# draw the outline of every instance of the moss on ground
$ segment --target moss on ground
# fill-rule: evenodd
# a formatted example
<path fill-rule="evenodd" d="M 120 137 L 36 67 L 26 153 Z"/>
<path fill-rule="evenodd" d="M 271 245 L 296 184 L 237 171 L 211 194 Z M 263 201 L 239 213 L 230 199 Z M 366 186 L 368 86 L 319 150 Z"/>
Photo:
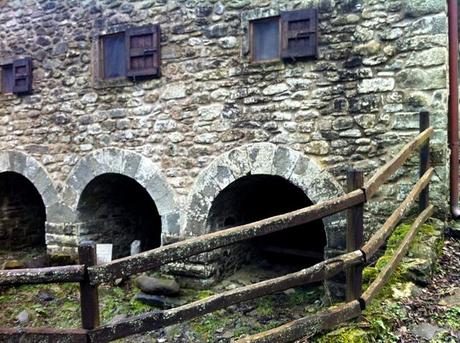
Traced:
<path fill-rule="evenodd" d="M 357 320 L 346 323 L 339 328 L 324 335 L 316 335 L 311 341 L 319 343 L 356 343 L 379 342 L 398 342 L 398 338 L 393 332 L 393 326 L 397 322 L 407 318 L 407 313 L 404 307 L 397 301 L 393 297 L 394 288 L 403 289 L 409 282 L 405 278 L 405 270 L 404 265 L 400 265 L 395 271 L 387 284 L 383 288 L 379 294 L 367 308 L 362 313 L 364 320 Z M 367 266 L 363 271 L 363 289 L 366 289 L 388 263 L 396 250 L 409 231 L 411 224 L 401 224 L 396 228 L 388 239 L 384 254 L 376 261 L 374 265 Z M 438 236 L 439 232 L 432 224 L 424 224 L 418 231 L 409 251 L 409 255 L 412 247 L 420 243 L 428 237 Z M 454 325 L 456 319 L 458 323 L 458 315 L 454 309 L 450 315 L 446 315 L 445 321 Z M 443 241 L 442 239 L 437 242 L 435 250 L 438 257 L 442 251 Z"/>

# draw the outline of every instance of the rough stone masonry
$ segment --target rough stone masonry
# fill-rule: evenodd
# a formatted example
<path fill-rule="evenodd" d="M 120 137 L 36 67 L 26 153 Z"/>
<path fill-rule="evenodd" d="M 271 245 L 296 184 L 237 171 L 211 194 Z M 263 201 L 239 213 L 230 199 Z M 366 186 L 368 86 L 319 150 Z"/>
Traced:
<path fill-rule="evenodd" d="M 46 241 L 48 252 L 74 254 L 79 240 L 94 236 L 103 242 L 119 236 L 103 225 L 94 225 L 93 218 L 122 226 L 141 225 L 132 219 L 140 213 L 133 207 L 130 218 L 123 217 L 124 210 L 94 206 L 96 198 L 84 195 L 115 191 L 103 180 L 106 175 L 119 175 L 135 181 L 153 200 L 152 210 L 161 218 L 161 235 L 163 244 L 208 232 L 207 219 L 214 200 L 222 190 L 246 175 L 270 175 L 282 177 L 304 192 L 309 201 L 316 203 L 343 193 L 346 170 L 351 167 L 361 169 L 369 176 L 418 132 L 418 114 L 421 109 L 428 109 L 435 134 L 432 143 L 433 162 L 436 166 L 436 176 L 431 190 L 441 215 L 446 212 L 447 180 L 447 18 L 445 0 L 219 0 L 198 1 L 192 0 L 96 0 L 90 1 L 9 0 L 0 2 L 0 64 L 7 64 L 18 58 L 31 56 L 33 64 L 33 93 L 28 95 L 0 94 L 0 179 L 6 171 L 20 174 L 36 187 L 46 210 Z M 158 23 L 161 28 L 161 78 L 112 82 L 97 81 L 98 43 L 102 36 L 124 26 L 141 26 Z M 319 53 L 316 59 L 254 63 L 249 58 L 250 21 L 279 15 L 284 10 L 318 8 Z M 366 230 L 371 233 L 412 187 L 418 172 L 415 157 L 391 181 L 366 208 Z M 327 241 L 326 254 L 332 255 L 344 248 L 344 219 L 339 215 L 323 220 Z M 208 279 L 216 278 L 220 264 L 208 256 L 195 258 L 185 267 L 177 266 L 185 275 Z M 93 208 L 95 213 L 82 215 L 83 209 Z M 124 199 L 118 192 L 105 198 Z M 0 221 L 5 220 L 5 212 L 0 210 Z M 137 239 L 135 233 L 126 240 Z"/>

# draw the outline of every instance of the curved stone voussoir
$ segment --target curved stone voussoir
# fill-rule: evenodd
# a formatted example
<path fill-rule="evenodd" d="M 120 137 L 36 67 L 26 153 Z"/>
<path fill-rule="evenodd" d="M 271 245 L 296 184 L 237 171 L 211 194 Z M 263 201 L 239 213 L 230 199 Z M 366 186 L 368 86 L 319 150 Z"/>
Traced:
<path fill-rule="evenodd" d="M 312 159 L 292 149 L 285 147 L 278 147 L 270 143 L 257 143 L 247 145 L 234 149 L 219 156 L 205 169 L 199 175 L 187 199 L 186 210 L 183 221 L 182 235 L 187 237 L 200 235 L 208 232 L 207 221 L 212 204 L 219 192 L 238 179 L 248 175 L 272 175 L 282 177 L 301 189 L 314 204 L 335 197 L 344 193 L 342 188 L 332 175 L 324 170 Z M 324 221 L 327 236 L 329 231 L 337 232 L 337 221 Z"/>
<path fill-rule="evenodd" d="M 0 153 L 0 173 L 7 172 L 13 172 L 21 175 L 30 181 L 37 190 L 41 197 L 46 209 L 47 220 L 53 220 L 53 214 L 50 210 L 54 205 L 60 201 L 56 188 L 51 177 L 41 163 L 31 156 L 23 152 L 17 151 L 4 151 Z"/>
<path fill-rule="evenodd" d="M 144 187 L 155 203 L 160 216 L 166 216 L 171 217 L 173 212 L 178 217 L 179 213 L 175 193 L 157 166 L 148 158 L 138 153 L 128 150 L 113 148 L 104 148 L 93 152 L 81 159 L 71 172 L 66 181 L 63 198 L 72 209 L 76 211 L 80 197 L 86 186 L 96 177 L 105 174 L 111 173 L 120 174 L 131 178 Z M 177 227 L 171 229 L 177 231 Z M 171 219 L 165 222 L 171 222 Z"/>

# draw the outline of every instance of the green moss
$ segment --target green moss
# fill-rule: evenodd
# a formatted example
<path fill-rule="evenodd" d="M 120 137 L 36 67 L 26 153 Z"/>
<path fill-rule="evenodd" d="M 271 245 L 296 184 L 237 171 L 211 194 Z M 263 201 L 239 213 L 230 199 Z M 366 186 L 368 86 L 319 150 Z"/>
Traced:
<path fill-rule="evenodd" d="M 397 227 L 396 227 L 391 235 L 388 239 L 387 241 L 386 254 L 393 251 L 398 248 L 399 245 L 405 237 L 408 232 L 409 232 L 411 224 L 402 224 Z"/>
<path fill-rule="evenodd" d="M 362 274 L 363 283 L 363 287 L 365 290 L 376 277 L 378 275 L 378 271 L 376 267 L 369 266 L 369 267 L 364 268 Z"/>
<path fill-rule="evenodd" d="M 393 332 L 393 325 L 402 319 L 407 318 L 406 309 L 392 299 L 393 293 L 392 287 L 404 287 L 407 283 L 404 277 L 405 274 L 404 265 L 400 265 L 390 278 L 389 282 L 385 285 L 377 296 L 367 307 L 362 313 L 366 323 L 366 329 L 359 327 L 359 323 L 353 322 L 347 323 L 345 327 L 335 330 L 323 336 L 318 336 L 314 337 L 313 342 L 327 343 L 338 342 L 336 343 L 349 342 L 353 343 L 370 342 L 398 342 L 398 337 Z M 367 289 L 370 284 L 388 263 L 393 256 L 394 252 L 406 236 L 410 229 L 411 224 L 402 224 L 397 227 L 387 241 L 385 252 L 377 261 L 374 265 L 368 266 L 363 269 L 363 289 Z M 421 244 L 427 239 L 440 236 L 439 232 L 433 225 L 425 224 L 419 230 L 413 242 Z M 444 314 L 444 316 L 439 320 L 443 321 L 454 330 L 457 330 L 460 322 L 460 308 L 454 308 Z M 439 238 L 435 249 L 440 252 L 442 251 L 443 241 Z"/>
<path fill-rule="evenodd" d="M 375 265 L 375 268 L 379 271 L 381 271 L 388 263 L 391 260 L 392 256 L 390 255 L 384 255 L 378 259 Z"/>
<path fill-rule="evenodd" d="M 370 342 L 369 336 L 367 332 L 360 328 L 353 327 L 349 328 L 350 327 L 345 327 L 334 331 L 320 338 L 317 342 L 320 343 L 366 343 Z"/>
<path fill-rule="evenodd" d="M 205 299 L 206 298 L 215 294 L 213 291 L 209 290 L 200 290 L 196 295 L 196 299 L 199 300 Z"/>

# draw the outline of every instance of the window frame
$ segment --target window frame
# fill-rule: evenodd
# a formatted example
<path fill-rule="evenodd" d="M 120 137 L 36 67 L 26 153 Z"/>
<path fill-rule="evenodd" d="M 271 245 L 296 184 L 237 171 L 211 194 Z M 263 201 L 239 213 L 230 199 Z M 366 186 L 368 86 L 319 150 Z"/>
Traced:
<path fill-rule="evenodd" d="M 92 80 L 93 87 L 97 89 L 102 88 L 106 88 L 132 86 L 137 82 L 144 79 L 161 78 L 161 44 L 160 40 L 161 28 L 159 23 L 153 24 L 134 26 L 123 24 L 102 30 L 92 36 L 92 44 L 91 59 L 93 62 L 91 63 L 92 69 Z M 120 34 L 124 34 L 125 59 L 129 56 L 129 52 L 126 49 L 126 38 L 128 30 L 134 30 L 149 27 L 153 27 L 158 26 L 158 65 L 158 75 L 153 76 L 147 75 L 143 77 L 131 77 L 127 75 L 128 69 L 125 61 L 125 75 L 120 77 L 110 78 L 105 78 L 104 73 L 104 56 L 103 37 L 111 35 Z"/>
<path fill-rule="evenodd" d="M 115 82 L 118 80 L 123 79 L 127 79 L 126 74 L 126 65 L 124 69 L 124 74 L 123 76 L 113 77 L 106 77 L 105 74 L 105 66 L 104 53 L 105 55 L 104 46 L 104 37 L 119 35 L 123 35 L 123 43 L 125 43 L 125 36 L 124 38 L 125 31 L 120 31 L 118 32 L 113 32 L 99 36 L 99 51 L 100 53 L 98 57 L 99 61 L 98 66 L 99 64 L 99 74 L 102 80 L 110 82 Z M 123 48 L 126 55 L 125 46 L 125 44 L 123 44 Z M 123 64 L 125 61 L 124 60 L 123 58 Z"/>
<path fill-rule="evenodd" d="M 6 61 L 1 63 L 0 64 L 0 94 L 8 95 L 15 94 L 13 93 L 14 83 L 14 74 L 13 77 L 13 82 L 11 85 L 11 91 L 5 91 L 4 86 L 4 70 L 7 67 L 11 68 L 11 72 L 13 73 L 13 67 L 14 61 Z"/>
<path fill-rule="evenodd" d="M 29 95 L 33 93 L 33 60 L 29 55 L 24 57 L 14 58 L 0 59 L 0 94 L 5 95 L 11 96 L 13 95 L 18 96 Z M 4 76 L 6 67 L 11 68 L 11 85 L 10 83 L 11 91 L 5 91 L 4 82 Z M 25 68 L 25 73 L 21 74 L 16 74 L 16 68 L 21 67 Z M 25 80 L 25 84 L 18 85 L 16 81 L 19 79 Z"/>
<path fill-rule="evenodd" d="M 320 30 L 319 23 L 319 16 L 320 12 L 318 8 L 314 6 L 310 6 L 299 9 L 287 5 L 285 9 L 275 8 L 253 9 L 242 11 L 241 16 L 241 22 L 240 26 L 243 33 L 242 40 L 242 49 L 241 53 L 244 62 L 254 65 L 263 64 L 268 64 L 291 63 L 299 60 L 306 61 L 316 60 L 320 57 L 319 46 L 319 34 Z M 284 35 L 283 33 L 284 19 L 285 14 L 305 11 L 315 11 L 315 43 L 314 54 L 299 57 L 295 58 L 283 57 Z M 261 60 L 254 60 L 253 37 L 253 27 L 252 22 L 271 18 L 279 18 L 279 23 L 280 27 L 279 32 L 279 59 Z"/>
<path fill-rule="evenodd" d="M 249 27 L 249 59 L 250 63 L 256 64 L 265 63 L 272 63 L 282 61 L 281 55 L 282 41 L 282 26 L 281 15 L 270 16 L 266 17 L 251 19 L 248 21 Z M 271 59 L 257 60 L 254 55 L 255 54 L 254 43 L 254 24 L 257 22 L 268 22 L 276 19 L 278 26 L 278 57 Z"/>

